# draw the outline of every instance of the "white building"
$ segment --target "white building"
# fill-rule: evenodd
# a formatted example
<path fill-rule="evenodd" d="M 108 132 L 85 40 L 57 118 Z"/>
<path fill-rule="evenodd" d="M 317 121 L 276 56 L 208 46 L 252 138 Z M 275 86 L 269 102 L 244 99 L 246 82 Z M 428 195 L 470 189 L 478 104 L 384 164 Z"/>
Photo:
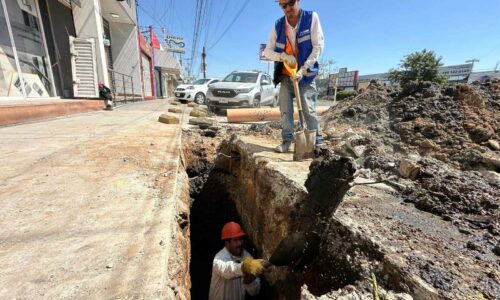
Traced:
<path fill-rule="evenodd" d="M 114 0 L 0 0 L 0 98 L 48 98 L 52 97 L 71 98 L 98 98 L 98 83 L 101 82 L 115 90 L 117 97 L 130 97 L 134 94 L 142 98 L 141 79 L 137 32 L 135 0 L 120 1 Z"/>

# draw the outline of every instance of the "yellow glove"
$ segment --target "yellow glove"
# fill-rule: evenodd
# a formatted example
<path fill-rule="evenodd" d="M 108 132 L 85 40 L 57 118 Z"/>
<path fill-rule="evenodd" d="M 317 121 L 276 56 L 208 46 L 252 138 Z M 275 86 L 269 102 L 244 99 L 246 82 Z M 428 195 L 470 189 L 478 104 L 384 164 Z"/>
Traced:
<path fill-rule="evenodd" d="M 266 261 L 262 259 L 254 259 L 250 257 L 248 257 L 243 260 L 242 267 L 241 266 L 243 274 L 248 274 L 252 275 L 256 277 L 259 277 L 263 272 L 269 265 L 270 264 Z"/>

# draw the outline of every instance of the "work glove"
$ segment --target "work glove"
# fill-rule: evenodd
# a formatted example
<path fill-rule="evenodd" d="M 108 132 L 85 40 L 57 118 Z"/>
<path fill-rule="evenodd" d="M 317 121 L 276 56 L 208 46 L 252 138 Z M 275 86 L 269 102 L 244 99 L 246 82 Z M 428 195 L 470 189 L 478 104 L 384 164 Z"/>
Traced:
<path fill-rule="evenodd" d="M 292 75 L 292 80 L 295 80 L 300 81 L 303 77 L 306 70 L 304 68 L 300 68 L 296 73 L 293 77 Z"/>
<path fill-rule="evenodd" d="M 250 257 L 248 257 L 243 260 L 242 266 L 241 268 L 243 273 L 246 274 L 252 275 L 256 277 L 259 277 L 265 270 L 270 264 L 266 260 L 260 259 L 254 259 Z"/>
<path fill-rule="evenodd" d="M 291 55 L 289 55 L 283 52 L 281 55 L 281 57 L 282 61 L 286 63 L 288 66 L 292 67 L 296 65 L 297 63 L 297 61 L 295 57 Z"/>

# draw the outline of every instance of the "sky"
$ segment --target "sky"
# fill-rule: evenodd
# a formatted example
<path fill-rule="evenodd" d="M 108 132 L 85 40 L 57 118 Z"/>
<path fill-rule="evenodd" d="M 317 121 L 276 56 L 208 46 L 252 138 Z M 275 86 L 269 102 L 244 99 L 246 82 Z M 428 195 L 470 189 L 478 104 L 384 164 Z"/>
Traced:
<path fill-rule="evenodd" d="M 492 70 L 500 59 L 500 0 L 495 0 L 300 0 L 300 7 L 306 10 L 312 10 L 318 13 L 325 37 L 325 48 L 321 58 L 335 62 L 331 69 L 346 67 L 350 70 L 359 70 L 361 75 L 387 72 L 390 68 L 396 68 L 403 57 L 407 54 L 425 49 L 431 50 L 441 57 L 444 65 L 462 64 L 467 60 L 475 58 L 480 60 L 474 67 L 474 71 Z M 258 54 L 259 44 L 266 43 L 275 21 L 284 14 L 274 0 L 204 0 L 208 11 L 200 29 L 200 37 L 193 67 L 193 75 L 200 77 L 201 47 L 205 45 L 207 49 L 207 77 L 222 77 L 235 70 L 268 70 L 268 64 L 259 60 Z M 181 57 L 185 67 L 191 55 L 197 0 L 138 0 L 138 17 L 140 26 L 153 26 L 157 35 L 162 38 L 161 26 L 167 29 L 165 33 L 184 37 L 188 51 Z"/>

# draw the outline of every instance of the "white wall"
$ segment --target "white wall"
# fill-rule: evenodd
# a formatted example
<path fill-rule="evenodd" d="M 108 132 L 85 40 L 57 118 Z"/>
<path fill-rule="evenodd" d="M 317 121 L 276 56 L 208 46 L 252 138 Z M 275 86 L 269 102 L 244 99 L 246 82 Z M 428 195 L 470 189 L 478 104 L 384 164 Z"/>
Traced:
<path fill-rule="evenodd" d="M 115 71 L 129 75 L 133 77 L 134 87 L 134 93 L 140 95 L 141 93 L 141 84 L 139 54 L 137 34 L 137 28 L 135 25 L 131 25 L 119 23 L 110 23 L 111 38 L 112 46 L 113 66 Z"/>
<path fill-rule="evenodd" d="M 134 20 L 134 23 L 136 23 L 136 0 L 130 0 L 130 7 L 127 1 L 120 2 L 126 12 L 130 18 L 130 19 Z"/>

